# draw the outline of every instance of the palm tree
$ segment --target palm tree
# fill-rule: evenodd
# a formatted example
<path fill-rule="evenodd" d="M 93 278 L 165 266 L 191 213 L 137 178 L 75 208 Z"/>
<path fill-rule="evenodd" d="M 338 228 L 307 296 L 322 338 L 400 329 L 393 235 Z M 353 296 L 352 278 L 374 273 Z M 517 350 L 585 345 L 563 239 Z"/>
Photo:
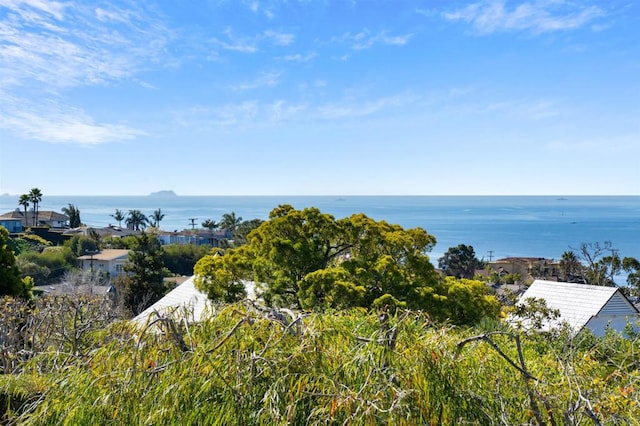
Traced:
<path fill-rule="evenodd" d="M 69 204 L 68 207 L 64 207 L 60 210 L 69 217 L 69 224 L 70 228 L 76 228 L 81 226 L 80 212 L 78 208 L 73 204 Z"/>
<path fill-rule="evenodd" d="M 25 225 L 25 227 L 28 227 L 28 221 L 27 210 L 30 204 L 30 198 L 28 194 L 22 194 L 20 197 L 18 204 L 24 207 Z"/>
<path fill-rule="evenodd" d="M 158 209 L 154 211 L 152 216 L 151 217 L 151 225 L 154 227 L 159 228 L 161 220 L 166 216 L 162 213 L 160 208 L 158 208 Z"/>
<path fill-rule="evenodd" d="M 202 223 L 202 227 L 211 230 L 209 231 L 213 231 L 219 228 L 220 224 L 210 219 L 208 219 L 203 222 Z"/>
<path fill-rule="evenodd" d="M 234 211 L 230 213 L 226 213 L 222 215 L 222 220 L 219 224 L 220 228 L 230 231 L 234 234 L 236 229 L 242 222 L 242 217 L 237 217 Z"/>
<path fill-rule="evenodd" d="M 36 188 L 32 188 L 28 196 L 34 207 L 35 218 L 34 219 L 34 226 L 37 226 L 38 222 L 39 203 L 41 202 L 42 198 L 42 193 L 40 189 Z"/>
<path fill-rule="evenodd" d="M 145 228 L 148 223 L 149 223 L 149 219 L 139 210 L 129 210 L 128 216 L 126 219 L 126 224 L 128 228 L 138 231 Z"/>
<path fill-rule="evenodd" d="M 559 268 L 563 276 L 562 279 L 568 282 L 574 281 L 582 275 L 582 271 L 583 267 L 575 253 L 572 251 L 565 251 L 562 255 L 561 259 L 559 263 Z"/>
<path fill-rule="evenodd" d="M 116 209 L 114 214 L 110 215 L 117 221 L 118 221 L 118 226 L 121 227 L 121 223 L 126 217 L 124 213 L 121 210 L 117 209 Z"/>

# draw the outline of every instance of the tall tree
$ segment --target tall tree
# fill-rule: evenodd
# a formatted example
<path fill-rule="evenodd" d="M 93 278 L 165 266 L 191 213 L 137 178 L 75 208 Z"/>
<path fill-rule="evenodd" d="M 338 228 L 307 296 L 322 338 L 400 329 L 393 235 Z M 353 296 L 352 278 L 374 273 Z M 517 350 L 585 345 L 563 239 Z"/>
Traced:
<path fill-rule="evenodd" d="M 124 212 L 118 209 L 116 209 L 114 214 L 110 215 L 118 222 L 118 227 L 122 227 L 121 226 L 122 221 L 126 219 Z"/>
<path fill-rule="evenodd" d="M 586 264 L 583 271 L 585 280 L 588 284 L 606 286 L 615 286 L 615 276 L 621 272 L 622 268 L 622 261 L 618 254 L 618 250 L 614 248 L 610 241 L 606 241 L 602 243 L 597 242 L 593 243 L 582 243 L 579 250 L 581 261 Z"/>
<path fill-rule="evenodd" d="M 628 274 L 627 277 L 627 284 L 630 286 L 635 288 L 637 294 L 640 295 L 640 261 L 635 258 L 631 257 L 625 257 L 622 262 L 623 268 Z"/>
<path fill-rule="evenodd" d="M 196 283 L 211 295 L 225 299 L 234 298 L 241 279 L 253 279 L 264 284 L 262 296 L 268 304 L 278 306 L 317 307 L 375 306 L 384 303 L 426 307 L 432 304 L 438 277 L 426 254 L 435 244 L 435 238 L 420 228 L 405 230 L 399 226 L 373 220 L 362 214 L 339 220 L 312 207 L 300 211 L 287 204 L 273 210 L 268 219 L 249 234 L 247 244 L 237 248 L 227 250 L 221 258 L 206 256 L 195 265 Z"/>
<path fill-rule="evenodd" d="M 126 219 L 126 223 L 128 228 L 138 231 L 142 229 L 143 231 L 149 222 L 147 216 L 143 214 L 140 210 L 130 210 Z"/>
<path fill-rule="evenodd" d="M 386 308 L 395 306 L 425 310 L 435 319 L 448 320 L 458 324 L 474 323 L 485 317 L 497 318 L 500 306 L 484 283 L 472 280 L 442 279 L 435 270 L 427 254 L 437 241 L 422 228 L 404 229 L 400 226 L 374 220 L 361 213 L 339 220 L 315 208 L 309 208 L 299 211 L 288 205 L 281 205 L 270 213 L 268 219 L 247 235 L 247 244 L 203 257 L 194 268 L 196 286 L 215 300 L 233 301 L 245 296 L 243 280 L 254 280 L 258 283 L 258 291 L 269 306 L 288 306 L 318 309 L 351 307 L 355 306 Z"/>
<path fill-rule="evenodd" d="M 163 262 L 163 254 L 162 247 L 158 239 L 151 235 L 143 231 L 135 240 L 133 247 L 129 254 L 128 260 L 123 269 L 128 273 L 122 279 L 124 290 L 124 300 L 126 307 L 130 309 L 133 314 L 136 315 L 158 300 L 163 296 L 165 290 L 163 279 L 166 273 Z"/>
<path fill-rule="evenodd" d="M 25 222 L 25 227 L 28 227 L 29 225 L 27 213 L 27 210 L 30 204 L 31 199 L 29 195 L 27 194 L 22 194 L 19 199 L 19 205 L 23 206 L 24 210 Z"/>
<path fill-rule="evenodd" d="M 236 247 L 247 243 L 247 237 L 249 233 L 260 226 L 264 221 L 261 219 L 253 219 L 244 221 L 238 225 L 235 232 L 234 237 L 233 245 Z"/>
<path fill-rule="evenodd" d="M 159 207 L 158 209 L 154 211 L 151 217 L 151 226 L 158 228 L 160 227 L 160 222 L 164 219 L 165 215 L 165 213 L 164 215 Z"/>
<path fill-rule="evenodd" d="M 211 231 L 214 231 L 220 227 L 220 224 L 213 220 L 209 219 L 206 220 L 201 223 L 202 227 Z"/>
<path fill-rule="evenodd" d="M 60 210 L 69 217 L 69 224 L 70 228 L 76 228 L 81 226 L 80 211 L 76 206 L 72 204 L 68 204 L 68 207 L 64 207 Z"/>
<path fill-rule="evenodd" d="M 482 268 L 482 262 L 476 257 L 474 249 L 471 245 L 459 244 L 458 246 L 449 248 L 445 254 L 438 261 L 439 268 L 442 269 L 447 276 L 453 276 L 457 278 L 465 278 L 469 279 L 473 278 L 476 269 Z"/>
<path fill-rule="evenodd" d="M 232 213 L 227 213 L 223 214 L 222 219 L 220 223 L 220 228 L 227 230 L 234 234 L 237 228 L 242 222 L 242 217 L 238 217 L 235 212 L 230 212 Z"/>
<path fill-rule="evenodd" d="M 574 251 L 569 250 L 563 253 L 559 263 L 560 277 L 562 281 L 569 282 L 583 281 L 583 266 Z"/>
<path fill-rule="evenodd" d="M 4 227 L 0 226 L 0 296 L 17 296 L 26 298 L 30 298 L 30 288 L 27 284 L 33 281 L 25 280 L 21 279 L 21 273 L 16 263 L 15 255 L 12 247 L 9 243 L 9 233 Z"/>
<path fill-rule="evenodd" d="M 32 188 L 29 194 L 28 195 L 30 200 L 34 207 L 34 226 L 37 226 L 38 224 L 39 205 L 42 199 L 42 193 L 40 189 L 36 188 Z"/>

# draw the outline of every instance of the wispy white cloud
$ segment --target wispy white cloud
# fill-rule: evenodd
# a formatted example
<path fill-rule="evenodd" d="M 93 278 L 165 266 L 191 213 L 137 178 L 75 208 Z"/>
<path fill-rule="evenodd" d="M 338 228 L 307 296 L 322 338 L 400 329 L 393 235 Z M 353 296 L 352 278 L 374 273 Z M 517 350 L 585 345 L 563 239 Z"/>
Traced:
<path fill-rule="evenodd" d="M 272 40 L 273 43 L 280 46 L 288 46 L 292 44 L 295 40 L 295 35 L 290 33 L 284 33 L 271 30 L 268 30 L 263 33 L 263 36 L 267 39 Z"/>
<path fill-rule="evenodd" d="M 511 5 L 513 3 L 505 0 L 483 0 L 468 5 L 459 9 L 444 13 L 443 16 L 448 20 L 466 22 L 473 26 L 476 31 L 481 34 L 489 34 L 497 32 L 518 31 L 525 31 L 535 34 L 574 29 L 581 27 L 597 18 L 605 15 L 604 10 L 596 6 L 585 5 L 586 3 L 561 0 L 537 0 Z"/>
<path fill-rule="evenodd" d="M 318 118 L 327 119 L 344 119 L 359 118 L 395 109 L 402 108 L 412 105 L 419 101 L 418 95 L 409 95 L 401 94 L 393 96 L 385 97 L 372 100 L 360 102 L 352 101 L 346 101 L 327 104 L 320 106 L 316 109 L 316 114 Z"/>
<path fill-rule="evenodd" d="M 144 67 L 148 61 L 158 61 L 170 36 L 170 32 L 160 20 L 147 11 L 139 9 L 135 4 L 130 8 L 113 4 L 108 8 L 90 8 L 69 3 L 50 2 L 31 0 L 0 0 L 0 11 L 6 12 L 6 18 L 0 22 L 0 72 L 4 81 L 16 85 L 30 87 L 35 83 L 51 89 L 96 84 L 130 77 Z"/>
<path fill-rule="evenodd" d="M 281 73 L 279 72 L 270 72 L 266 73 L 263 73 L 258 77 L 252 81 L 244 82 L 234 87 L 238 90 L 251 90 L 260 88 L 265 87 L 274 87 L 278 85 L 280 81 Z"/>
<path fill-rule="evenodd" d="M 371 48 L 375 45 L 392 45 L 401 46 L 407 44 L 414 34 L 394 35 L 396 36 L 390 35 L 385 31 L 373 34 L 367 29 L 363 29 L 362 31 L 355 33 L 345 33 L 338 37 L 334 37 L 333 41 L 345 43 L 349 45 L 352 50 L 363 50 Z"/>
<path fill-rule="evenodd" d="M 236 36 L 230 28 L 225 28 L 224 34 L 227 40 L 222 40 L 218 38 L 213 38 L 211 41 L 216 45 L 225 50 L 234 51 L 244 53 L 254 53 L 258 51 L 258 48 L 256 42 L 255 37 L 248 37 Z"/>
<path fill-rule="evenodd" d="M 410 94 L 401 94 L 365 101 L 346 99 L 330 103 L 315 105 L 303 102 L 298 103 L 279 99 L 268 102 L 252 100 L 215 107 L 204 107 L 200 106 L 174 113 L 175 122 L 180 126 L 192 128 L 230 127 L 239 128 L 257 127 L 285 122 L 305 122 L 309 120 L 346 120 L 366 117 L 402 109 L 417 104 L 421 100 L 418 96 Z"/>
<path fill-rule="evenodd" d="M 12 98 L 5 96 L 4 100 L 12 108 L 4 108 L 0 110 L 0 127 L 10 129 L 22 137 L 50 143 L 65 143 L 81 145 L 94 145 L 132 139 L 144 132 L 122 124 L 99 123 L 83 111 L 79 109 L 49 101 L 39 105 L 30 104 L 27 100 Z M 19 103 L 21 108 L 13 108 Z"/>
<path fill-rule="evenodd" d="M 69 106 L 60 101 L 62 93 L 68 88 L 108 84 L 123 80 L 138 81 L 135 75 L 151 64 L 170 62 L 166 59 L 165 48 L 172 36 L 160 17 L 135 2 L 112 2 L 98 8 L 81 3 L 38 0 L 0 0 L 0 74 L 0 85 L 3 91 L 3 101 L 0 105 L 0 126 L 25 137 L 44 141 L 86 144 L 96 144 L 131 138 L 140 133 L 126 126 L 99 122 L 80 108 Z M 29 97 L 39 100 L 37 108 L 34 101 L 28 101 Z"/>
<path fill-rule="evenodd" d="M 288 62 L 295 62 L 302 63 L 309 62 L 318 56 L 315 52 L 309 52 L 311 53 L 303 54 L 292 54 L 283 56 L 281 59 Z"/>
<path fill-rule="evenodd" d="M 231 28 L 226 28 L 223 33 L 224 39 L 215 37 L 211 39 L 212 43 L 224 50 L 233 51 L 244 53 L 257 53 L 260 49 L 260 44 L 266 40 L 277 46 L 290 46 L 295 40 L 295 34 L 280 32 L 272 30 L 267 30 L 259 34 L 251 36 L 246 36 L 236 35 Z"/>

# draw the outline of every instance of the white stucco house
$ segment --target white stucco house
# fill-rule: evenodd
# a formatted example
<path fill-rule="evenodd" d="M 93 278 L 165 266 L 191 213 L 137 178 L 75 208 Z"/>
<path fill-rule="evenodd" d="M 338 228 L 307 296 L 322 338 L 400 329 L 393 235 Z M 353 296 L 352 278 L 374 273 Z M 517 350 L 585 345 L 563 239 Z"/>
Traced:
<path fill-rule="evenodd" d="M 111 278 L 114 278 L 124 273 L 124 265 L 128 260 L 129 250 L 125 249 L 106 249 L 92 254 L 88 254 L 78 257 L 79 265 L 83 271 L 102 272 L 106 274 Z"/>
<path fill-rule="evenodd" d="M 522 304 L 529 298 L 544 299 L 548 308 L 558 310 L 560 317 L 544 322 L 543 329 L 548 330 L 558 327 L 566 323 L 577 333 L 586 328 L 590 330 L 597 336 L 603 336 L 608 327 L 621 333 L 628 324 L 632 324 L 637 330 L 640 319 L 640 312 L 622 293 L 618 287 L 610 287 L 540 280 L 535 280 L 527 290 L 521 295 L 517 304 Z M 523 321 L 516 317 L 510 317 L 509 322 L 514 323 Z"/>

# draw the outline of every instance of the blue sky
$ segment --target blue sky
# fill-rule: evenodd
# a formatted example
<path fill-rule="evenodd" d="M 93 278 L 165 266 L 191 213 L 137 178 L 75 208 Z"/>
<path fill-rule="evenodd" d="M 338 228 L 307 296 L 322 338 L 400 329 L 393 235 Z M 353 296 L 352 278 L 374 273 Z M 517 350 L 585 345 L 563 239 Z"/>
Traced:
<path fill-rule="evenodd" d="M 97 1 L 0 0 L 0 193 L 22 194 L 37 186 L 46 195 L 143 195 L 160 190 L 172 190 L 181 195 L 556 195 L 640 195 L 640 2 L 633 0 L 424 1 L 243 0 Z"/>

